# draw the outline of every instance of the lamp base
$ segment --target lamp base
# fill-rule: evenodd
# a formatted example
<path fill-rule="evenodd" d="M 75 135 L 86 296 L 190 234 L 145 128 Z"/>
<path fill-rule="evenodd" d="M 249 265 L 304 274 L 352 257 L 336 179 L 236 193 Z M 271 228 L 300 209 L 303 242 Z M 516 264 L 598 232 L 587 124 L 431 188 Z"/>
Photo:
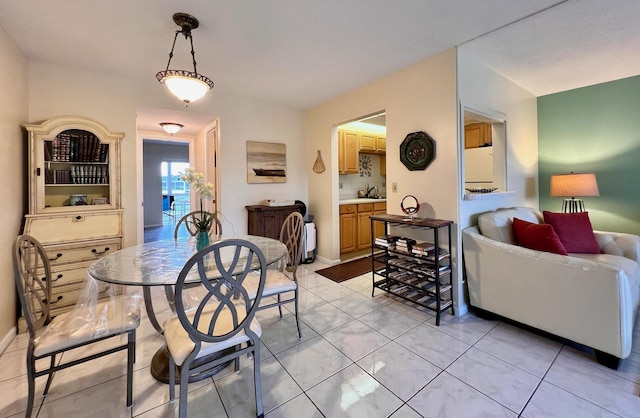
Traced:
<path fill-rule="evenodd" d="M 570 199 L 564 199 L 563 202 L 562 211 L 565 213 L 570 213 L 585 212 L 585 210 L 584 203 L 582 199 L 578 199 L 572 198 Z"/>

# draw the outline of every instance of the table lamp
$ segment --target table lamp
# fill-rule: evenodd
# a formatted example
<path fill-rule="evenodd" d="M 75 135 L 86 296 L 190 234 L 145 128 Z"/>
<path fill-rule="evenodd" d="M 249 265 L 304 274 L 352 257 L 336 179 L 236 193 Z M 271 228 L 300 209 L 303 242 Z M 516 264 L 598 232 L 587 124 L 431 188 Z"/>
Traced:
<path fill-rule="evenodd" d="M 550 182 L 550 197 L 565 197 L 563 202 L 562 211 L 566 213 L 584 212 L 585 210 L 583 199 L 576 199 L 576 197 L 599 196 L 599 191 L 595 174 L 591 173 L 579 174 L 572 173 L 568 174 L 552 175 Z"/>

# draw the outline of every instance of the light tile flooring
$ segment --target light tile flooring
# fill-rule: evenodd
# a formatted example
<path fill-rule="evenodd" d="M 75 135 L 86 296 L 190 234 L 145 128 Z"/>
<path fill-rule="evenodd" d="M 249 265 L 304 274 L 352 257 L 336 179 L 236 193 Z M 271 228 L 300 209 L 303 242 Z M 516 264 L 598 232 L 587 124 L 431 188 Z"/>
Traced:
<path fill-rule="evenodd" d="M 290 313 L 281 321 L 275 309 L 259 312 L 259 318 L 263 327 L 261 368 L 266 417 L 394 417 L 640 417 L 640 332 L 635 333 L 634 351 L 616 372 L 598 365 L 589 350 L 570 347 L 501 322 L 480 319 L 471 314 L 460 317 L 445 315 L 438 328 L 433 316 L 380 291 L 372 299 L 370 274 L 337 284 L 313 272 L 324 265 L 317 263 L 300 266 L 301 302 L 304 339 L 298 340 L 294 318 Z M 134 379 L 134 406 L 130 409 L 125 408 L 125 356 L 122 352 L 59 372 L 45 401 L 38 395 L 34 416 L 45 417 L 176 417 L 178 402 L 169 404 L 168 386 L 154 380 L 149 374 L 149 361 L 163 341 L 144 317 L 139 330 Z M 251 360 L 244 358 L 241 371 L 237 374 L 229 367 L 213 378 L 189 385 L 189 415 L 193 417 L 255 417 Z M 24 416 L 26 400 L 25 351 L 27 339 L 21 333 L 0 358 L 0 416 Z M 38 378 L 36 385 L 41 394 L 46 378 Z"/>

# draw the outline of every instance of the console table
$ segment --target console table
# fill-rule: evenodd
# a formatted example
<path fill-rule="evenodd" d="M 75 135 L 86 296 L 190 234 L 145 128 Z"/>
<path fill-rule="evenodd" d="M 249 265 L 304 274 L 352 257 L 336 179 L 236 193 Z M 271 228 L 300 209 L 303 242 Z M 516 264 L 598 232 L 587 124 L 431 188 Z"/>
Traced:
<path fill-rule="evenodd" d="M 286 217 L 293 212 L 298 212 L 302 213 L 304 205 L 300 204 L 293 204 L 295 205 L 279 206 L 255 205 L 245 206 L 248 213 L 248 234 L 267 237 L 275 239 L 279 239 L 280 231 Z"/>

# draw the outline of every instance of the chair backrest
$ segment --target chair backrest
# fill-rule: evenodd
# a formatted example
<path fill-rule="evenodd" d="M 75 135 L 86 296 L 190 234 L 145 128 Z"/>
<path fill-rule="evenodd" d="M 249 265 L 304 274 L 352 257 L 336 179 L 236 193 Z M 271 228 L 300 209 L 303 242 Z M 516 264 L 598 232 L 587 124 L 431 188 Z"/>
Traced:
<path fill-rule="evenodd" d="M 174 231 L 174 239 L 178 238 L 180 227 L 184 224 L 188 232 L 192 237 L 198 235 L 198 230 L 195 225 L 198 221 L 202 220 L 204 216 L 212 217 L 212 227 L 210 231 L 212 233 L 222 234 L 222 226 L 220 221 L 217 216 L 217 214 L 206 211 L 193 211 L 186 214 L 177 222 Z M 215 230 L 213 227 L 215 224 Z"/>
<path fill-rule="evenodd" d="M 239 239 L 231 239 L 214 243 L 198 252 L 189 259 L 180 272 L 175 289 L 175 306 L 177 315 L 182 325 L 196 345 L 196 353 L 201 342 L 220 342 L 233 337 L 242 330 L 253 337 L 258 338 L 249 328 L 260 303 L 265 282 L 267 264 L 262 251 L 254 244 L 248 241 Z M 250 299 L 251 285 L 244 282 L 248 275 L 258 269 L 260 273 L 260 279 L 255 299 Z M 195 286 L 199 287 L 200 300 L 193 306 L 193 295 Z M 183 291 L 189 289 L 188 293 Z"/>
<path fill-rule="evenodd" d="M 302 216 L 299 212 L 291 212 L 284 221 L 280 233 L 280 241 L 284 243 L 288 250 L 289 256 L 289 262 L 287 263 L 286 270 L 293 273 L 293 278 L 297 281 L 296 271 L 301 259 L 301 255 L 303 239 L 304 220 Z"/>
<path fill-rule="evenodd" d="M 15 241 L 13 247 L 13 259 L 15 282 L 25 320 L 31 337 L 35 337 L 35 331 L 50 322 L 51 285 L 51 272 L 49 259 L 42 245 L 34 238 L 28 235 L 20 235 Z"/>

